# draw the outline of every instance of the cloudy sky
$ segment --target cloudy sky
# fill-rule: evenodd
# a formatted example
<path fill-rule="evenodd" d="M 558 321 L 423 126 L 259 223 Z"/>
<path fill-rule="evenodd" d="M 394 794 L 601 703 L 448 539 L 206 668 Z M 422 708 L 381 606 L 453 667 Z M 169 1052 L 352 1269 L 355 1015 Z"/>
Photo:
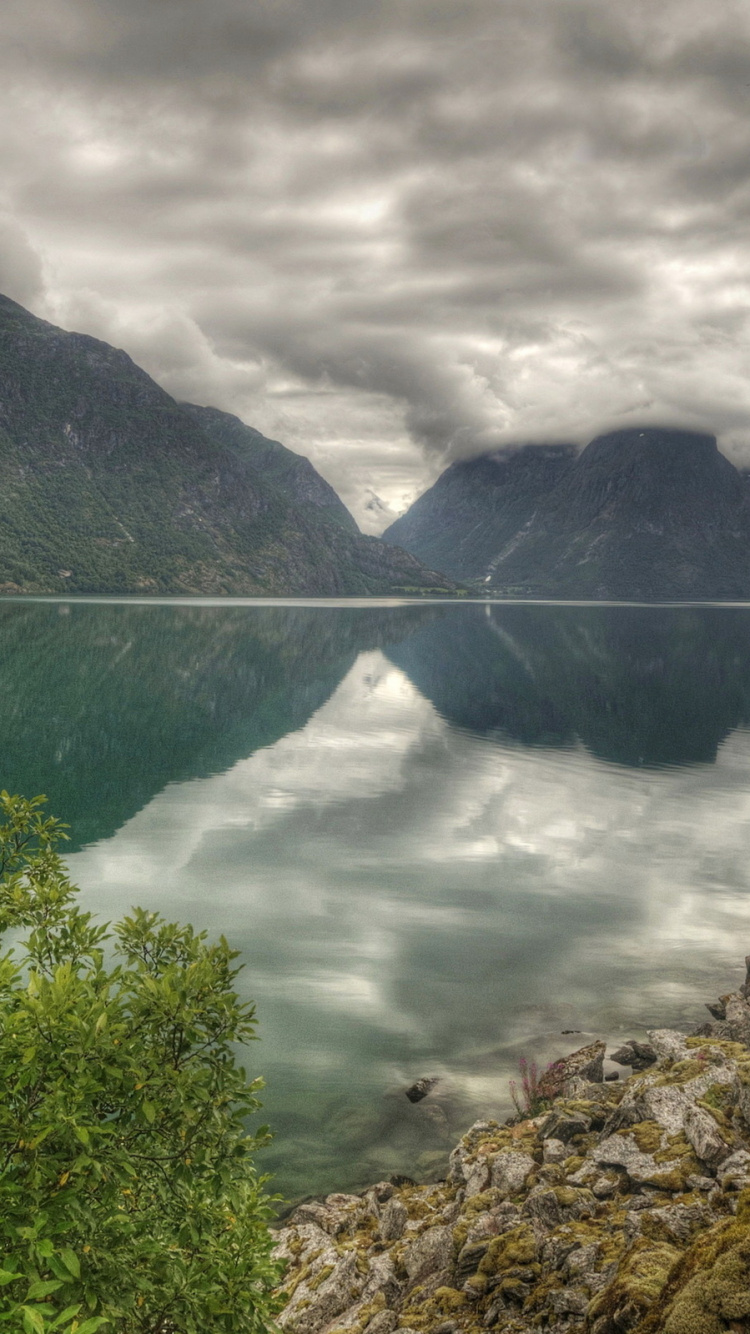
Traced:
<path fill-rule="evenodd" d="M 122 346 L 176 396 L 224 407 L 310 457 L 372 532 L 423 490 L 448 460 L 514 441 L 587 440 L 598 427 L 651 420 L 712 428 L 729 456 L 750 462 L 750 359 L 747 340 L 750 257 L 750 8 L 738 0 L 466 0 L 5 0 L 0 26 L 0 288 L 47 318 Z"/>

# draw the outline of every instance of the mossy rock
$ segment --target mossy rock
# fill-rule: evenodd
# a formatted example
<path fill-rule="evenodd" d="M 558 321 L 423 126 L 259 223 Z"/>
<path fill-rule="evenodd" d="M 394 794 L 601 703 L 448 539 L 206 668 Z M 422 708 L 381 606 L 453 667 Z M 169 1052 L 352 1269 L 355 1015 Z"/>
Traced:
<path fill-rule="evenodd" d="M 651 1309 L 661 1294 L 673 1269 L 681 1257 L 681 1252 L 674 1246 L 641 1238 L 634 1245 L 620 1266 L 614 1279 L 591 1303 L 588 1313 L 589 1322 L 593 1325 L 603 1317 L 607 1318 L 614 1328 L 630 1329 L 632 1324 Z"/>
<path fill-rule="evenodd" d="M 311 1291 L 316 1291 L 332 1273 L 335 1266 L 330 1264 L 322 1267 L 320 1271 L 313 1277 L 308 1280 L 307 1285 Z"/>
<path fill-rule="evenodd" d="M 417 1289 L 411 1294 L 408 1302 L 402 1309 L 399 1316 L 400 1325 L 428 1334 L 437 1324 L 463 1310 L 468 1305 L 469 1300 L 466 1294 L 448 1286 L 440 1286 L 427 1300 L 423 1300 L 422 1289 Z"/>
<path fill-rule="evenodd" d="M 527 1223 L 492 1240 L 485 1255 L 478 1266 L 478 1272 L 490 1276 L 500 1274 L 513 1266 L 530 1264 L 534 1262 L 536 1254 L 536 1245 L 533 1230 Z"/>
<path fill-rule="evenodd" d="M 699 1237 L 681 1259 L 647 1315 L 641 1320 L 633 1334 L 725 1334 L 729 1321 L 745 1320 L 750 1314 L 750 1226 L 744 1221 L 729 1220 L 719 1223 Z M 750 1198 L 745 1204 L 750 1213 Z"/>
<path fill-rule="evenodd" d="M 585 1160 L 583 1156 L 575 1154 L 566 1159 L 562 1165 L 566 1175 L 571 1175 L 579 1170 L 583 1167 Z"/>
<path fill-rule="evenodd" d="M 673 1063 L 669 1068 L 663 1067 L 660 1075 L 647 1081 L 651 1088 L 672 1086 L 677 1087 L 688 1084 L 706 1072 L 706 1064 L 705 1060 L 687 1058 Z"/>
<path fill-rule="evenodd" d="M 647 1120 L 635 1124 L 631 1126 L 622 1128 L 614 1133 L 621 1137 L 632 1136 L 641 1152 L 648 1154 L 656 1154 L 662 1147 L 664 1132 L 663 1128 L 654 1120 Z"/>
<path fill-rule="evenodd" d="M 692 1050 L 704 1050 L 707 1059 L 720 1055 L 735 1061 L 747 1061 L 747 1048 L 744 1044 L 728 1040 L 709 1037 L 688 1037 L 685 1041 L 686 1047 Z"/>

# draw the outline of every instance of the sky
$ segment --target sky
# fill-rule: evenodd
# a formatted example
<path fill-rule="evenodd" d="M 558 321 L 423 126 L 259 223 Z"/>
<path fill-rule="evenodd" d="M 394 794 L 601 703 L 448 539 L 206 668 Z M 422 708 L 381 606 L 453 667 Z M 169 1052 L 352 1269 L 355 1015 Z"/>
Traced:
<path fill-rule="evenodd" d="M 0 26 L 0 289 L 45 318 L 121 346 L 175 397 L 222 407 L 307 456 L 339 492 L 366 531 L 379 532 L 453 460 L 522 442 L 586 441 L 601 429 L 652 422 L 709 429 L 732 460 L 750 463 L 750 7 L 738 0 L 454 0 L 4 0 Z"/>

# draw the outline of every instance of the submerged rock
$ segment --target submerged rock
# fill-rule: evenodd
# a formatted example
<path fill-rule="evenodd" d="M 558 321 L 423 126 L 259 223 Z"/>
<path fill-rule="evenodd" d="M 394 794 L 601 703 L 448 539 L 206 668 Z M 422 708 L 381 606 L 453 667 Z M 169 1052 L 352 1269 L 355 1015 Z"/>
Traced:
<path fill-rule="evenodd" d="M 750 1329 L 750 1048 L 735 1036 L 750 1022 L 747 985 L 735 995 L 722 998 L 721 1013 L 692 1036 L 670 1030 L 654 1030 L 647 1044 L 628 1043 L 634 1069 L 630 1077 L 611 1084 L 602 1078 L 603 1043 L 592 1043 L 548 1071 L 556 1091 L 546 1112 L 511 1125 L 488 1120 L 476 1122 L 452 1151 L 446 1180 L 420 1187 L 405 1177 L 371 1187 L 360 1196 L 335 1194 L 300 1207 L 278 1230 L 277 1254 L 288 1261 L 280 1326 L 289 1334 L 518 1334 L 716 1334 Z"/>
<path fill-rule="evenodd" d="M 438 1077 L 423 1077 L 418 1080 L 405 1091 L 405 1096 L 413 1103 L 419 1102 L 426 1097 L 439 1082 Z"/>

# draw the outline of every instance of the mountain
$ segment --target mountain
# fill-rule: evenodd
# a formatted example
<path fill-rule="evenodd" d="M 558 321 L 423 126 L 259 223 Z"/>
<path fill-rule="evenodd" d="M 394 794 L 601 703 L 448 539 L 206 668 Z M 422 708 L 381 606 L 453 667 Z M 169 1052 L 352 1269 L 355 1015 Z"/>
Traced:
<path fill-rule="evenodd" d="M 429 490 L 386 530 L 388 540 L 420 554 L 420 558 L 438 569 L 451 571 L 454 577 L 462 579 L 483 578 L 495 556 L 532 520 L 541 499 L 573 464 L 577 451 L 573 445 L 555 446 L 525 446 L 513 452 L 500 452 L 452 464 Z"/>
<path fill-rule="evenodd" d="M 448 468 L 432 489 L 384 534 L 423 559 L 434 559 L 435 541 L 428 534 L 438 532 L 441 560 L 435 563 L 449 574 L 478 581 L 494 592 L 549 597 L 645 599 L 742 598 L 750 597 L 750 489 L 746 478 L 719 452 L 714 436 L 660 428 L 621 430 L 597 437 L 576 458 L 565 446 L 548 460 L 549 448 L 527 446 L 500 463 L 497 455 Z M 536 448 L 543 455 L 536 468 L 529 468 L 525 459 Z M 460 505 L 451 508 L 459 477 Z"/>
<path fill-rule="evenodd" d="M 413 556 L 361 533 L 335 493 L 308 462 L 224 412 L 177 403 L 123 352 L 86 335 L 64 332 L 4 297 L 0 301 L 0 592 L 282 595 L 361 595 L 451 590 L 451 581 L 428 570 Z"/>

